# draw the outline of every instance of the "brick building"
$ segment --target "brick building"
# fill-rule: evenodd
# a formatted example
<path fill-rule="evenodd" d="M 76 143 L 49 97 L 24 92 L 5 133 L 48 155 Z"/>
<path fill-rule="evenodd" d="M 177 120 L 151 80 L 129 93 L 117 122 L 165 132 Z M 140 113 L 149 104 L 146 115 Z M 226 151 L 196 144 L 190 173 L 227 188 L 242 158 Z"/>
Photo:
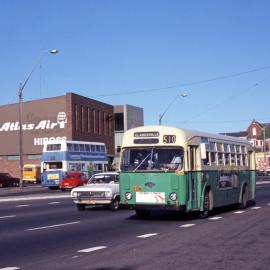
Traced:
<path fill-rule="evenodd" d="M 115 150 L 114 145 L 114 127 L 113 106 L 72 93 L 66 93 L 66 95 L 25 102 L 23 102 L 22 124 L 23 132 L 23 155 L 24 164 L 40 164 L 42 149 L 44 142 L 63 139 L 99 142 L 104 142 L 111 162 L 113 159 Z M 13 176 L 20 176 L 19 165 L 19 104 L 12 104 L 0 106 L 0 172 L 9 172 Z"/>

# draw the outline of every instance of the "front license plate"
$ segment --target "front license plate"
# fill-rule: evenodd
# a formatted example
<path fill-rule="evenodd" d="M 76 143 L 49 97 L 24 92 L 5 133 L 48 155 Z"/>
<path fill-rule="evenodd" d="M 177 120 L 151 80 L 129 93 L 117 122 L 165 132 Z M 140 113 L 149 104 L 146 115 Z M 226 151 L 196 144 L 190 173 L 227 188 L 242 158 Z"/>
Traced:
<path fill-rule="evenodd" d="M 57 174 L 48 174 L 47 178 L 48 180 L 52 180 L 59 179 L 59 175 Z"/>
<path fill-rule="evenodd" d="M 164 204 L 165 202 L 165 192 L 136 192 L 136 202 L 141 203 L 147 203 Z"/>
<path fill-rule="evenodd" d="M 85 201 L 81 201 L 81 203 L 90 204 L 96 204 L 96 201 L 94 200 L 87 200 Z"/>

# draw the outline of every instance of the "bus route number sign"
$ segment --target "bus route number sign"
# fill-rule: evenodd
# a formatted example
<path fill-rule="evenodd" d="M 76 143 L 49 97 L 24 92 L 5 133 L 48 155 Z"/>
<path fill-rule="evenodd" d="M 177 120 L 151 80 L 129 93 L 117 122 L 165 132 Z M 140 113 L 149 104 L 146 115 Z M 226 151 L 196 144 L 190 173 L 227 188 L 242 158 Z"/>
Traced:
<path fill-rule="evenodd" d="M 166 144 L 171 144 L 176 142 L 176 135 L 164 135 L 163 138 L 163 143 Z"/>

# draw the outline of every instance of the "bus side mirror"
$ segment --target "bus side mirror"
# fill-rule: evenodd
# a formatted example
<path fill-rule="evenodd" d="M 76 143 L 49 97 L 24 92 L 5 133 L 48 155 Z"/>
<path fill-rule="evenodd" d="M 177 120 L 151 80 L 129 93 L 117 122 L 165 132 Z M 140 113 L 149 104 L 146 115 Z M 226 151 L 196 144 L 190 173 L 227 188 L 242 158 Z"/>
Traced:
<path fill-rule="evenodd" d="M 206 155 L 206 147 L 205 143 L 201 143 L 200 145 L 201 151 L 201 159 L 206 159 L 207 158 Z"/>

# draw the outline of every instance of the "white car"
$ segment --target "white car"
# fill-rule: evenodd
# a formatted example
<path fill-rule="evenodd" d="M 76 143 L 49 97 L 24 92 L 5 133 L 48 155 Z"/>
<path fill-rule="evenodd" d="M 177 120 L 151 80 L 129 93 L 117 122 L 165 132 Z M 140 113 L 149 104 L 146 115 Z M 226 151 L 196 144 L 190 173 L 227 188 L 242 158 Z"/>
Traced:
<path fill-rule="evenodd" d="M 105 172 L 101 173 L 94 174 L 86 185 L 74 188 L 71 192 L 71 196 L 79 211 L 85 210 L 85 207 L 89 205 L 109 205 L 110 209 L 114 211 L 119 209 L 120 202 L 119 187 L 119 174 L 116 172 Z"/>

